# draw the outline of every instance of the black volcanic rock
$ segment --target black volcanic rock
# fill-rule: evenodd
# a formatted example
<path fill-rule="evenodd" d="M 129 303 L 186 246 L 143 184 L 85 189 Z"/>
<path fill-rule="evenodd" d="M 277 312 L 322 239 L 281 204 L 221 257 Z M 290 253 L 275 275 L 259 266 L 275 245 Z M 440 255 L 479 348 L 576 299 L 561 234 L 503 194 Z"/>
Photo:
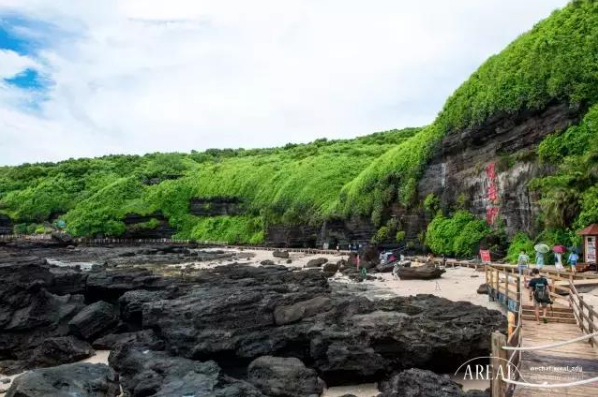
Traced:
<path fill-rule="evenodd" d="M 320 267 L 329 261 L 327 260 L 329 259 L 322 257 L 318 258 L 317 258 L 309 260 L 305 266 L 306 267 L 311 268 L 316 267 Z"/>
<path fill-rule="evenodd" d="M 117 397 L 120 393 L 118 376 L 113 369 L 103 364 L 76 363 L 78 364 L 67 364 L 50 368 L 32 370 L 16 378 L 6 393 L 6 397 L 91 397 Z"/>
<path fill-rule="evenodd" d="M 119 315 L 118 310 L 112 304 L 102 301 L 98 301 L 82 309 L 69 323 L 70 332 L 86 340 L 92 340 L 100 336 L 105 331 L 109 330 L 118 323 Z"/>
<path fill-rule="evenodd" d="M 322 392 L 324 387 L 324 383 L 318 376 L 315 370 L 308 368 L 297 358 L 288 358 L 268 356 L 263 356 L 252 361 L 248 368 L 248 381 L 261 390 L 264 394 L 274 397 L 292 397 L 319 396 Z"/>
<path fill-rule="evenodd" d="M 490 397 L 490 394 L 480 391 L 476 391 L 464 392 L 459 384 L 453 381 L 446 375 L 438 375 L 430 371 L 413 368 L 394 375 L 387 381 L 379 383 L 381 392 L 377 397 L 462 397 L 485 396 Z"/>
<path fill-rule="evenodd" d="M 95 351 L 89 343 L 78 339 L 72 336 L 49 338 L 45 340 L 34 349 L 30 357 L 27 361 L 28 368 L 47 367 L 76 362 L 95 355 Z"/>
<path fill-rule="evenodd" d="M 125 392 L 125 396 L 192 396 L 236 397 L 240 396 L 253 397 L 266 397 L 257 389 L 249 383 L 232 378 L 224 374 L 218 365 L 212 361 L 201 362 L 171 355 L 164 351 L 160 350 L 159 342 L 146 334 L 135 340 L 131 340 L 118 344 L 109 357 L 110 365 L 119 371 L 121 383 Z"/>
<path fill-rule="evenodd" d="M 0 285 L 0 360 L 22 360 L 28 358 L 28 352 L 48 338 L 68 335 L 68 323 L 84 306 L 84 295 L 66 295 L 60 296 L 49 292 L 46 288 L 54 288 L 54 277 L 45 261 L 30 259 L 28 263 L 6 264 L 0 264 L 0 277 L 3 281 Z"/>
<path fill-rule="evenodd" d="M 401 266 L 398 270 L 398 275 L 401 280 L 430 280 L 440 278 L 443 273 L 445 273 L 445 270 L 439 268 L 432 264 L 421 265 L 423 266 L 413 267 L 407 267 Z"/>

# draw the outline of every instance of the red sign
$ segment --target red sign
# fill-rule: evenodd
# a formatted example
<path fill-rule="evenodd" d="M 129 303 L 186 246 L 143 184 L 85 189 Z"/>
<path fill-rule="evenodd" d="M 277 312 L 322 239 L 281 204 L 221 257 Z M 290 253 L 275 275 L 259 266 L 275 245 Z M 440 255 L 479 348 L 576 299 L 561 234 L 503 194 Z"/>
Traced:
<path fill-rule="evenodd" d="M 491 262 L 491 259 L 490 250 L 480 250 L 480 255 L 482 263 L 483 262 Z"/>

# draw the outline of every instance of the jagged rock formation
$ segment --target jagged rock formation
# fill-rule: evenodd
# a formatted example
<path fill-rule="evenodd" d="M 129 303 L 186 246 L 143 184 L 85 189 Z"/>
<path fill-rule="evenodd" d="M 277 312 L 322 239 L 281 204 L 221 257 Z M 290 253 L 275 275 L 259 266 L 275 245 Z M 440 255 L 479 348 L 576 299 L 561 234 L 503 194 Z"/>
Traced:
<path fill-rule="evenodd" d="M 111 368 L 102 364 L 79 364 L 68 364 L 55 367 L 30 371 L 16 378 L 6 393 L 6 397 L 71 397 L 75 396 L 82 397 L 116 397 L 121 393 L 116 372 Z"/>
<path fill-rule="evenodd" d="M 477 390 L 464 392 L 459 384 L 453 381 L 446 375 L 442 376 L 429 371 L 414 368 L 393 375 L 388 381 L 381 382 L 380 387 L 381 392 L 378 397 L 475 397 L 490 397 L 489 391 L 481 391 Z"/>
<path fill-rule="evenodd" d="M 13 232 L 13 226 L 14 226 L 11 219 L 7 215 L 3 214 L 0 213 L 0 235 L 8 234 L 12 234 Z"/>
<path fill-rule="evenodd" d="M 312 396 L 317 397 L 322 393 L 324 386 L 324 382 L 319 378 L 315 370 L 307 368 L 301 361 L 296 358 L 289 358 L 266 356 L 262 356 L 251 362 L 248 368 L 248 381 L 259 389 L 268 396 L 277 397 L 299 397 Z"/>
<path fill-rule="evenodd" d="M 26 263 L 0 264 L 0 275 L 4 281 L 0 286 L 0 357 L 14 367 L 49 339 L 71 335 L 88 339 L 95 338 L 94 345 L 114 349 L 113 366 L 131 382 L 126 388 L 133 390 L 139 379 L 160 379 L 152 384 L 175 388 L 178 369 L 169 374 L 152 366 L 157 364 L 201 374 L 198 379 L 220 378 L 223 374 L 244 372 L 251 361 L 261 356 L 296 357 L 332 385 L 348 379 L 369 381 L 380 379 L 389 372 L 415 366 L 431 369 L 445 370 L 471 357 L 488 353 L 490 332 L 504 327 L 504 318 L 500 313 L 462 302 L 454 302 L 428 295 L 379 301 L 332 293 L 324 273 L 317 269 L 310 271 L 293 270 L 280 266 L 253 267 L 236 264 L 218 267 L 186 278 L 163 277 L 143 269 L 131 268 L 109 270 L 102 268 L 87 272 L 66 268 L 55 268 L 31 257 Z M 135 351 L 121 355 L 119 346 L 133 346 L 141 340 L 152 353 L 147 355 Z M 113 304 L 118 306 L 118 324 L 116 328 L 100 326 L 113 320 Z M 223 383 L 235 390 L 250 387 L 228 380 Z"/>

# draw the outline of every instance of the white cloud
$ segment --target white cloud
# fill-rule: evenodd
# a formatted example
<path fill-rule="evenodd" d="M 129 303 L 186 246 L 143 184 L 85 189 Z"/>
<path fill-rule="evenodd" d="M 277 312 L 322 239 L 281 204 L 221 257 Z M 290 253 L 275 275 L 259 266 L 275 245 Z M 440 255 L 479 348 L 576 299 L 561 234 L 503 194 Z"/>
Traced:
<path fill-rule="evenodd" d="M 358 1 L 324 0 L 263 1 L 129 0 L 0 0 L 0 12 L 12 11 L 56 25 L 70 34 L 62 40 L 52 40 L 33 62 L 55 82 L 38 114 L 19 110 L 7 99 L 15 89 L 0 86 L 0 165 L 114 153 L 142 153 L 150 151 L 186 151 L 216 147 L 261 147 L 308 141 L 321 137 L 351 137 L 389 128 L 429 124 L 449 94 L 487 57 L 499 50 L 554 9 L 564 5 L 566 0 L 486 0 L 473 0 L 402 2 L 387 0 Z M 4 73 L 3 52 L 0 56 L 0 76 Z"/>

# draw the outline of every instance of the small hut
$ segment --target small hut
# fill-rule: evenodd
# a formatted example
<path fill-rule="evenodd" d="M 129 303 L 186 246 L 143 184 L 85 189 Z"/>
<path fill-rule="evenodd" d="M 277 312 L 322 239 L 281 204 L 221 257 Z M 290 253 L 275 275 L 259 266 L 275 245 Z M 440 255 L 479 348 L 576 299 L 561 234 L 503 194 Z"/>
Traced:
<path fill-rule="evenodd" d="M 584 262 L 588 264 L 597 264 L 597 256 L 598 228 L 598 224 L 592 224 L 577 233 L 583 236 L 584 240 Z"/>

